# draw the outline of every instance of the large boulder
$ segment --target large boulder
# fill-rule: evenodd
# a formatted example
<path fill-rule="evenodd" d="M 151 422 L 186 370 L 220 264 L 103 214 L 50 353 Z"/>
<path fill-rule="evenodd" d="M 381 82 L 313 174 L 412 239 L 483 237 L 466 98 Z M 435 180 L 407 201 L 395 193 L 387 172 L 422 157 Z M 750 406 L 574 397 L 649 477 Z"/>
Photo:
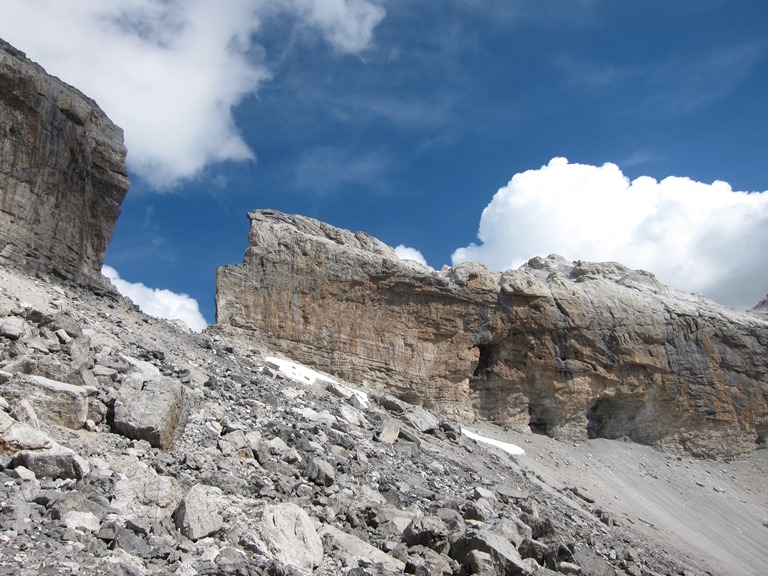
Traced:
<path fill-rule="evenodd" d="M 158 377 L 150 380 L 137 387 L 124 385 L 119 391 L 114 407 L 114 425 L 118 432 L 132 439 L 145 440 L 155 447 L 165 450 L 170 449 L 178 437 L 183 433 L 189 414 L 189 393 L 184 385 L 177 381 L 167 377 Z"/>
<path fill-rule="evenodd" d="M 306 512 L 300 507 L 290 502 L 266 506 L 260 525 L 260 535 L 269 553 L 282 563 L 301 570 L 310 571 L 320 566 L 323 558 L 323 545 L 312 521 Z"/>
<path fill-rule="evenodd" d="M 96 393 L 94 388 L 86 386 L 78 386 L 35 375 L 28 375 L 18 374 L 4 384 L 0 385 L 0 394 L 13 405 L 26 401 L 32 406 L 39 420 L 73 429 L 80 429 L 85 425 L 88 414 L 88 397 Z"/>
<path fill-rule="evenodd" d="M 43 68 L 27 59 L 23 53 L 0 39 L 0 258 L 30 269 L 51 272 L 68 279 L 88 283 L 102 283 L 100 269 L 129 184 L 125 163 L 126 154 L 122 130 L 110 121 L 96 103 L 77 90 L 45 72 Z"/>
<path fill-rule="evenodd" d="M 300 361 L 353 382 L 361 382 L 466 422 L 479 417 L 521 431 L 541 432 L 560 439 L 621 438 L 709 457 L 746 456 L 768 439 L 768 317 L 758 312 L 739 312 L 662 285 L 651 274 L 614 263 L 570 262 L 559 256 L 533 259 L 519 269 L 496 273 L 474 262 L 437 271 L 414 262 L 400 260 L 391 248 L 367 234 L 348 232 L 309 218 L 260 209 L 250 213 L 250 236 L 243 264 L 220 267 L 217 276 L 217 323 L 256 333 L 270 345 Z"/>

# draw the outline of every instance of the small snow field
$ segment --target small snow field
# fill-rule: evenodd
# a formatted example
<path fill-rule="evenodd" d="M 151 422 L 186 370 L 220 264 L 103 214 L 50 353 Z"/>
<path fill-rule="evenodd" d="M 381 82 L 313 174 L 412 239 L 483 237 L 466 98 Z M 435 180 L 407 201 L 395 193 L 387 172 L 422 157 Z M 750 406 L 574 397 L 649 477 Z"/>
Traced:
<path fill-rule="evenodd" d="M 500 441 L 495 439 L 489 438 L 473 432 L 463 427 L 461 428 L 462 434 L 475 441 L 494 446 L 512 455 L 525 455 L 525 451 L 517 445 Z"/>
<path fill-rule="evenodd" d="M 332 384 L 350 396 L 355 395 L 362 404 L 366 406 L 369 404 L 369 399 L 367 394 L 341 383 L 337 380 L 327 375 L 314 370 L 297 362 L 285 359 L 270 356 L 265 358 L 265 364 L 274 366 L 286 377 L 299 383 L 306 385 L 311 385 L 319 381 L 325 384 Z"/>

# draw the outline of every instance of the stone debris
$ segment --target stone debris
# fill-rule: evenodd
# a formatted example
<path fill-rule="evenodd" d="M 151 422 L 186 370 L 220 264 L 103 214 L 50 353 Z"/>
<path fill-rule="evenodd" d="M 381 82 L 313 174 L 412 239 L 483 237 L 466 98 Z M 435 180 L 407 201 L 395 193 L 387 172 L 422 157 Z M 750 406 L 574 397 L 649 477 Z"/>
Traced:
<path fill-rule="evenodd" d="M 67 572 L 75 549 L 81 574 L 141 574 L 418 574 L 437 575 L 571 573 L 601 558 L 616 574 L 633 569 L 621 554 L 611 561 L 604 551 L 622 548 L 623 531 L 612 534 L 606 502 L 573 520 L 573 506 L 588 506 L 584 491 L 561 489 L 556 500 L 530 479 L 519 456 L 474 442 L 439 414 L 388 395 L 370 393 L 351 384 L 292 380 L 262 371 L 262 353 L 226 354 L 223 349 L 262 349 L 245 334 L 217 328 L 197 335 L 140 314 L 128 301 L 69 286 L 35 285 L 30 277 L 11 272 L 0 280 L 0 310 L 21 314 L 27 327 L 18 338 L 0 337 L 0 473 L 0 529 L 15 537 L 0 545 L 0 570 L 19 564 L 12 558 L 22 553 L 26 573 Z M 45 353 L 32 346 L 51 324 L 51 300 L 68 312 L 58 317 L 71 343 L 86 336 L 90 344 L 73 356 L 60 336 L 45 340 Z M 668 554 L 648 550 L 631 563 L 662 573 L 679 565 Z M 7 289 L 11 276 L 22 294 L 36 295 L 35 304 L 23 307 Z M 80 384 L 50 378 L 50 374 L 75 374 Z M 570 553 L 586 546 L 591 555 Z M 30 398 L 22 410 L 21 395 Z"/>

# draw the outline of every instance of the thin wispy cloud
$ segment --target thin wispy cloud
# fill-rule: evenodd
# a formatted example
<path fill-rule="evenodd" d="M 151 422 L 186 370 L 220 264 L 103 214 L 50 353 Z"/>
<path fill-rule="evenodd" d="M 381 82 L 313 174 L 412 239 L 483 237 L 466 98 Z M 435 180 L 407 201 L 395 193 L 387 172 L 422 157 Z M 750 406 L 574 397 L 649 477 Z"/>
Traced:
<path fill-rule="evenodd" d="M 752 308 L 768 291 L 768 268 L 762 265 L 768 252 L 768 191 L 750 193 L 735 191 L 726 182 L 718 181 L 708 184 L 681 177 L 669 177 L 659 181 L 646 176 L 630 181 L 614 163 L 597 166 L 569 163 L 565 158 L 555 158 L 542 168 L 517 174 L 497 192 L 482 214 L 478 234 L 480 242 L 455 250 L 452 262 L 479 261 L 496 270 L 516 268 L 532 257 L 558 253 L 572 260 L 617 261 L 636 269 L 651 270 L 663 282 L 683 290 L 702 293 L 718 302 L 738 308 Z"/>
<path fill-rule="evenodd" d="M 307 150 L 300 159 L 294 173 L 294 186 L 298 189 L 314 195 L 318 194 L 323 195 L 335 192 L 347 186 L 362 186 L 369 192 L 381 192 L 384 185 L 383 175 L 391 164 L 388 155 L 381 151 L 362 153 L 347 148 L 324 146 Z"/>
<path fill-rule="evenodd" d="M 230 0 L 224 10 L 221 3 L 210 0 L 136 0 L 128 4 L 103 0 L 17 0 L 4 3 L 0 35 L 59 77 L 93 97 L 125 132 L 129 167 L 155 188 L 169 188 L 199 175 L 208 164 L 226 161 L 249 161 L 256 156 L 242 136 L 233 116 L 233 109 L 246 98 L 255 94 L 272 76 L 268 57 L 258 39 L 265 22 L 277 15 L 292 18 L 342 54 L 355 53 L 365 49 L 385 12 L 377 2 L 366 0 L 284 0 L 278 1 Z"/>
<path fill-rule="evenodd" d="M 765 48 L 760 42 L 730 46 L 714 46 L 709 53 L 701 55 L 675 55 L 653 67 L 647 68 L 638 74 L 642 82 L 646 82 L 652 95 L 645 103 L 644 107 L 670 113 L 688 113 L 725 97 L 740 85 L 748 76 L 753 67 L 765 56 Z"/>

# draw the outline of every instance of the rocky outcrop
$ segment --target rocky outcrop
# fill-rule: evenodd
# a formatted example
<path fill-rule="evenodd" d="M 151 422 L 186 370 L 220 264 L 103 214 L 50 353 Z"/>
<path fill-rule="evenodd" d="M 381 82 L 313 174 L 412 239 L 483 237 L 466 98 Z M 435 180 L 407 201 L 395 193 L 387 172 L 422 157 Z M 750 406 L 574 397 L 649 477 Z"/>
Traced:
<path fill-rule="evenodd" d="M 13 47 L 0 39 L 0 257 L 29 269 L 51 272 L 71 280 L 101 283 L 100 269 L 128 186 L 122 130 L 113 124 L 96 104 L 74 88 L 51 76 Z"/>
<path fill-rule="evenodd" d="M 473 262 L 438 271 L 397 257 L 393 250 L 369 235 L 341 230 L 309 218 L 270 211 L 250 212 L 250 238 L 243 264 L 219 268 L 217 278 L 217 323 L 258 333 L 263 340 L 299 360 L 346 379 L 389 391 L 401 399 L 431 407 L 466 422 L 478 417 L 519 430 L 539 431 L 564 440 L 592 437 L 623 438 L 708 457 L 748 455 L 768 437 L 768 322 L 758 314 L 742 313 L 661 285 L 651 274 L 612 263 L 569 262 L 560 257 L 536 258 L 517 270 L 494 273 Z"/>

